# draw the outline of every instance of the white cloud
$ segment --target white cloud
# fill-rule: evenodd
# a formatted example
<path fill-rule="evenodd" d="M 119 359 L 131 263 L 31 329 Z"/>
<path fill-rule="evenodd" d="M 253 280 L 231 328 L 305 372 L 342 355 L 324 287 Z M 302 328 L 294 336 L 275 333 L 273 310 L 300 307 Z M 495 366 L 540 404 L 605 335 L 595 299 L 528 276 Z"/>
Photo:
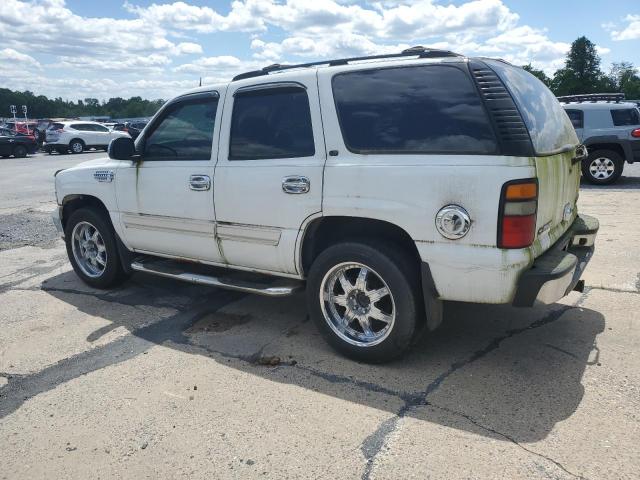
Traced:
<path fill-rule="evenodd" d="M 20 64 L 21 67 L 33 67 L 38 69 L 42 68 L 40 63 L 36 59 L 29 55 L 17 51 L 11 48 L 6 48 L 1 50 L 0 51 L 0 68 L 15 68 L 15 64 Z"/>
<path fill-rule="evenodd" d="M 518 65 L 530 63 L 550 73 L 562 66 L 569 44 L 552 40 L 545 29 L 537 29 L 520 22 L 519 16 L 500 0 L 374 0 L 364 3 L 353 0 L 232 0 L 228 3 L 215 2 L 216 7 L 193 5 L 188 0 L 140 5 L 141 0 L 124 0 L 122 11 L 128 18 L 87 17 L 77 14 L 62 0 L 0 0 L 0 75 L 0 81 L 18 81 L 21 89 L 30 88 L 37 92 L 81 98 L 92 90 L 94 96 L 126 96 L 138 94 L 149 98 L 176 95 L 183 86 L 193 87 L 201 76 L 208 83 L 227 80 L 239 73 L 274 63 L 294 63 L 319 59 L 395 52 L 416 45 L 452 50 L 462 54 L 500 57 Z M 640 15 L 627 15 L 625 29 L 614 29 L 615 39 L 633 38 L 640 26 Z M 23 72 L 10 71 L 2 65 L 21 64 Z M 202 47 L 209 39 L 216 50 L 216 56 Z M 598 46 L 598 52 L 605 56 L 610 49 Z M 47 67 L 47 78 L 37 70 Z M 23 48 L 27 37 L 29 50 Z M 244 47 L 245 54 L 236 53 Z"/>
<path fill-rule="evenodd" d="M 635 15 L 629 14 L 624 17 L 624 21 L 628 24 L 621 30 L 612 30 L 611 35 L 612 39 L 616 41 L 629 40 L 640 39 L 640 15 Z M 611 28 L 615 28 L 615 25 L 607 25 Z M 606 29 L 605 25 L 602 26 Z"/>

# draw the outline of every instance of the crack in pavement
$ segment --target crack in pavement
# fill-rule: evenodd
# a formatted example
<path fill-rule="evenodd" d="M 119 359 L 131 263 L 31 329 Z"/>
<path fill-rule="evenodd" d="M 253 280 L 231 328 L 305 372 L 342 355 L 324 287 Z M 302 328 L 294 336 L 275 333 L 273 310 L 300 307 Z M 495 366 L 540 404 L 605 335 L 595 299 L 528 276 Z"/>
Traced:
<path fill-rule="evenodd" d="M 442 384 L 446 379 L 461 369 L 497 350 L 504 341 L 522 333 L 545 326 L 557 320 L 566 312 L 576 306 L 563 306 L 551 311 L 543 317 L 524 327 L 508 330 L 488 343 L 484 348 L 476 351 L 466 358 L 454 363 L 445 371 L 439 375 L 420 393 L 405 401 L 405 403 L 393 417 L 381 423 L 375 431 L 362 442 L 361 449 L 366 461 L 365 469 L 362 475 L 362 480 L 369 480 L 371 476 L 376 457 L 384 447 L 390 435 L 395 431 L 399 421 L 411 410 L 417 407 L 426 405 L 428 399 Z"/>
<path fill-rule="evenodd" d="M 435 408 L 448 413 L 462 417 L 476 426 L 486 431 L 501 437 L 509 441 L 529 453 L 551 462 L 566 473 L 577 479 L 586 480 L 586 477 L 574 473 L 569 470 L 560 462 L 548 456 L 530 449 L 526 447 L 510 436 L 506 434 L 484 425 L 469 415 L 430 402 L 426 402 L 425 405 Z"/>

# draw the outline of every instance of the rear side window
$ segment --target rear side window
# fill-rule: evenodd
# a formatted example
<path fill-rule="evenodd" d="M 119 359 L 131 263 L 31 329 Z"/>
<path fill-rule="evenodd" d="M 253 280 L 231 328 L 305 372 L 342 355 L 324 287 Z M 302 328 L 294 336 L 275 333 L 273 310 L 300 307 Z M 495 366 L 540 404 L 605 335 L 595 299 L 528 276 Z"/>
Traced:
<path fill-rule="evenodd" d="M 580 110 L 565 110 L 574 128 L 583 128 L 584 121 L 583 118 L 583 112 Z"/>
<path fill-rule="evenodd" d="M 60 123 L 52 123 L 48 128 L 48 130 L 62 130 L 64 127 L 64 125 Z"/>
<path fill-rule="evenodd" d="M 638 114 L 638 110 L 634 108 L 628 109 L 619 109 L 611 110 L 611 114 L 614 126 L 634 126 L 640 124 L 640 115 Z"/>
<path fill-rule="evenodd" d="M 234 102 L 231 126 L 229 160 L 244 160 L 290 158 L 313 156 L 315 151 L 308 96 L 304 88 L 294 86 L 262 89 L 236 92 Z"/>
<path fill-rule="evenodd" d="M 572 125 L 559 102 L 550 90 L 537 78 L 523 69 L 500 61 L 486 59 L 485 63 L 495 71 L 512 95 L 530 134 L 534 149 L 537 155 L 549 155 L 574 148 L 579 142 L 578 138 Z"/>
<path fill-rule="evenodd" d="M 144 160 L 210 160 L 212 148 L 214 126 L 218 102 L 217 96 L 204 98 L 180 101 L 167 107 L 151 132 L 144 141 Z"/>
<path fill-rule="evenodd" d="M 462 154 L 489 154 L 497 152 L 497 141 L 476 89 L 468 75 L 457 67 L 437 65 L 432 66 L 400 67 L 357 71 L 338 74 L 333 79 L 333 92 L 343 137 L 348 150 L 358 153 L 391 153 L 410 154 L 433 153 Z"/>

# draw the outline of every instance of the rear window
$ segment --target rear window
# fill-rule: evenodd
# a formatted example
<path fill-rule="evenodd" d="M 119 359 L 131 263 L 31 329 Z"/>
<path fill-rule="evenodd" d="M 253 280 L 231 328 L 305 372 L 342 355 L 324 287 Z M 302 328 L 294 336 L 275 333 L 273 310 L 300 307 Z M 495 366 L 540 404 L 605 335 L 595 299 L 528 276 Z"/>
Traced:
<path fill-rule="evenodd" d="M 496 139 L 476 89 L 468 75 L 454 66 L 433 65 L 431 66 L 401 67 L 365 70 L 337 74 L 333 79 L 333 92 L 343 137 L 348 150 L 358 153 L 391 153 L 410 154 L 433 153 L 462 154 L 491 154 L 497 151 Z"/>
<path fill-rule="evenodd" d="M 614 126 L 634 126 L 640 124 L 640 116 L 637 109 L 633 108 L 627 109 L 619 109 L 611 110 L 611 114 Z"/>
<path fill-rule="evenodd" d="M 52 123 L 48 128 L 48 130 L 60 130 L 64 128 L 64 125 L 60 123 Z"/>
<path fill-rule="evenodd" d="M 537 78 L 523 69 L 503 62 L 492 60 L 488 60 L 484 62 L 493 69 L 503 82 L 512 95 L 528 129 L 536 155 L 547 155 L 568 150 L 575 147 L 579 142 L 571 122 L 553 93 Z"/>

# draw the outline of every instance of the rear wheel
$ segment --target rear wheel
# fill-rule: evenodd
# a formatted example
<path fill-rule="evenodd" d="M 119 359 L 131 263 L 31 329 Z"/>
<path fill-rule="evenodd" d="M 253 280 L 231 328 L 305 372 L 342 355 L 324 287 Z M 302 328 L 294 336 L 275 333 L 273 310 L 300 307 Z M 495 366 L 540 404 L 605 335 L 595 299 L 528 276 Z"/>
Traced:
<path fill-rule="evenodd" d="M 72 153 L 77 154 L 81 153 L 84 151 L 85 147 L 84 143 L 80 140 L 76 139 L 70 142 L 69 147 Z"/>
<path fill-rule="evenodd" d="M 57 148 L 56 147 L 56 151 L 59 153 L 57 154 L 67 154 L 68 152 L 69 151 L 65 148 L 61 147 Z"/>
<path fill-rule="evenodd" d="M 385 362 L 397 357 L 406 351 L 415 335 L 420 331 L 418 319 L 421 311 L 418 283 L 417 267 L 409 256 L 400 253 L 397 247 L 384 243 L 346 242 L 332 246 L 320 254 L 311 267 L 307 285 L 308 303 L 314 322 L 329 344 L 345 355 L 356 360 L 374 363 Z"/>
<path fill-rule="evenodd" d="M 75 272 L 85 283 L 93 287 L 104 289 L 114 286 L 122 282 L 126 277 L 121 264 L 114 231 L 112 225 L 98 211 L 88 208 L 83 208 L 74 212 L 66 223 L 65 232 L 65 239 L 68 256 Z"/>
<path fill-rule="evenodd" d="M 13 152 L 14 157 L 18 158 L 22 158 L 26 157 L 28 152 L 26 147 L 22 145 L 18 145 L 14 147 Z"/>
<path fill-rule="evenodd" d="M 614 183 L 622 174 L 624 166 L 624 160 L 618 153 L 610 150 L 595 150 L 589 154 L 588 159 L 582 163 L 582 173 L 586 180 L 590 183 L 598 185 L 605 185 Z"/>

